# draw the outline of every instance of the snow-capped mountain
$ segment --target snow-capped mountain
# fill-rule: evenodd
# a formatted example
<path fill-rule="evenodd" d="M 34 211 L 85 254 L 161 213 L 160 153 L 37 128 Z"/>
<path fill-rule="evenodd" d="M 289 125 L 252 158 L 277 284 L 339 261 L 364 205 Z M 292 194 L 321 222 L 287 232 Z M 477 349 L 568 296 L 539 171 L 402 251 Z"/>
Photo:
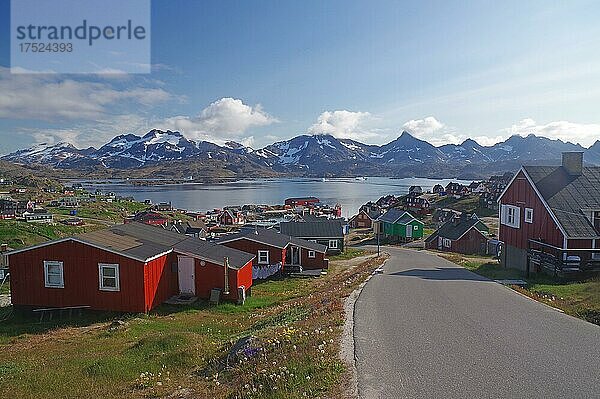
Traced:
<path fill-rule="evenodd" d="M 587 149 L 584 155 L 584 158 L 585 162 L 588 162 L 592 164 L 600 165 L 600 140 L 597 140 L 591 147 Z"/>
<path fill-rule="evenodd" d="M 404 131 L 397 139 L 381 146 L 364 144 L 353 140 L 336 138 L 330 135 L 302 135 L 256 150 L 232 141 L 221 146 L 207 141 L 196 142 L 188 139 L 178 132 L 158 130 L 154 129 L 143 136 L 128 134 L 117 136 L 100 148 L 78 149 L 66 142 L 54 145 L 40 144 L 5 156 L 0 159 L 23 164 L 39 164 L 68 169 L 127 169 L 158 165 L 164 168 L 185 168 L 189 162 L 216 168 L 226 165 L 230 171 L 252 170 L 258 174 L 286 174 L 310 176 L 355 176 L 360 175 L 444 177 L 468 176 L 472 177 L 515 169 L 524 162 L 558 162 L 563 151 L 585 151 L 585 162 L 600 164 L 600 141 L 587 150 L 579 145 L 532 135 L 525 137 L 513 136 L 505 141 L 489 147 L 481 146 L 471 138 L 458 145 L 450 144 L 437 147 Z"/>

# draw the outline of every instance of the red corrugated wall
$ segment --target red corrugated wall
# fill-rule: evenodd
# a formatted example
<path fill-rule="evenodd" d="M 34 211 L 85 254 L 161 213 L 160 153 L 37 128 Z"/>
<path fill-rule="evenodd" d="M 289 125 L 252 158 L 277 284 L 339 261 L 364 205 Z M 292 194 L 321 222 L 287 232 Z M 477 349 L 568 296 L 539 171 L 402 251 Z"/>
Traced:
<path fill-rule="evenodd" d="M 59 307 L 89 305 L 92 309 L 130 312 L 146 312 L 144 285 L 144 263 L 76 242 L 66 241 L 15 254 L 9 256 L 12 300 L 13 304 L 40 307 Z M 98 263 L 119 263 L 120 285 L 120 292 L 100 291 L 99 286 Z M 47 260 L 63 261 L 64 288 L 45 288 L 43 262 Z"/>

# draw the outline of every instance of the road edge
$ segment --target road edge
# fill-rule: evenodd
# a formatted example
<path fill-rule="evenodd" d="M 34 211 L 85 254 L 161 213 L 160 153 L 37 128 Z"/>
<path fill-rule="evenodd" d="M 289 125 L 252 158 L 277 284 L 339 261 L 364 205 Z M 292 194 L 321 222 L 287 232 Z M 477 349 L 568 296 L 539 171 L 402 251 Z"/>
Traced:
<path fill-rule="evenodd" d="M 348 368 L 348 372 L 350 379 L 350 384 L 346 391 L 349 398 L 359 398 L 358 387 L 358 374 L 356 364 L 357 360 L 355 350 L 354 328 L 355 304 L 361 294 L 363 289 L 373 276 L 380 273 L 380 271 L 385 265 L 388 260 L 387 258 L 383 263 L 360 284 L 344 301 L 344 323 L 340 348 L 340 356 L 342 360 Z"/>

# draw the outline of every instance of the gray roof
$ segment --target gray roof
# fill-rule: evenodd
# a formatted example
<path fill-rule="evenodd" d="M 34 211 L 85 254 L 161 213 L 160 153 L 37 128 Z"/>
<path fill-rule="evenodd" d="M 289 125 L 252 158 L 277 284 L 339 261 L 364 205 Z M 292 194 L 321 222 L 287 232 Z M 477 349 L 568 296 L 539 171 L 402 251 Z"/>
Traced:
<path fill-rule="evenodd" d="M 224 258 L 227 257 L 229 261 L 229 267 L 233 269 L 239 269 L 254 259 L 255 256 L 246 252 L 207 242 L 190 236 L 189 238 L 175 245 L 174 249 L 175 251 L 191 255 L 220 265 L 224 265 Z"/>
<path fill-rule="evenodd" d="M 70 239 L 144 262 L 152 258 L 172 251 L 181 252 L 194 257 L 212 262 L 223 266 L 224 257 L 228 257 L 230 268 L 239 269 L 252 260 L 254 256 L 241 251 L 221 246 L 192 237 L 185 236 L 161 227 L 132 222 L 127 224 L 113 226 L 108 228 L 78 235 L 70 238 L 51 241 L 32 247 L 11 252 L 16 253 Z"/>
<path fill-rule="evenodd" d="M 558 220 L 568 237 L 575 238 L 598 237 L 600 232 L 596 231 L 589 219 L 583 214 L 582 210 L 600 210 L 600 167 L 583 167 L 583 173 L 579 176 L 569 175 L 562 166 L 525 166 L 524 170 L 534 183 L 540 193 Z"/>
<path fill-rule="evenodd" d="M 393 224 L 398 223 L 403 224 L 407 224 L 414 220 L 420 223 L 422 223 L 408 212 L 397 208 L 391 208 L 378 218 L 377 220 Z"/>
<path fill-rule="evenodd" d="M 326 246 L 316 243 L 276 232 L 276 230 L 260 228 L 258 229 L 226 236 L 217 241 L 218 244 L 221 244 L 242 239 L 246 239 L 283 249 L 291 243 L 295 245 L 322 253 L 326 252 L 327 248 Z"/>
<path fill-rule="evenodd" d="M 438 236 L 452 240 L 457 240 L 473 227 L 477 228 L 484 235 L 489 229 L 485 224 L 478 219 L 474 218 L 463 218 L 456 222 L 455 220 L 451 220 L 445 223 L 437 230 L 433 234 L 427 238 L 426 242 L 430 242 L 438 237 Z"/>
<path fill-rule="evenodd" d="M 343 232 L 342 221 L 338 219 L 331 220 L 314 221 L 304 222 L 284 222 L 280 223 L 280 228 L 281 234 L 288 235 L 293 237 L 304 238 L 343 238 Z"/>

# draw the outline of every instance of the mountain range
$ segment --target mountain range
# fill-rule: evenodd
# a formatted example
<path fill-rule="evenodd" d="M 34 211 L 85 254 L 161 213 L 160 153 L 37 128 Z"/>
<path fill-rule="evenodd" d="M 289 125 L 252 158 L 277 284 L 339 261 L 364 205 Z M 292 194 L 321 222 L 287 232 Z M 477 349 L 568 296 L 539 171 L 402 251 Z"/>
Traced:
<path fill-rule="evenodd" d="M 136 177 L 180 177 L 206 175 L 217 177 L 299 176 L 323 177 L 348 176 L 435 177 L 475 179 L 507 171 L 513 171 L 523 164 L 558 163 L 563 151 L 583 151 L 586 163 L 600 166 L 600 140 L 587 149 L 577 144 L 531 135 L 524 137 L 516 135 L 492 146 L 482 146 L 470 138 L 459 144 L 449 144 L 437 147 L 404 131 L 398 138 L 384 145 L 370 145 L 347 139 L 339 139 L 329 135 L 301 135 L 257 150 L 232 141 L 221 145 L 205 141 L 196 142 L 188 139 L 178 132 L 153 129 L 143 136 L 129 134 L 117 136 L 99 148 L 78 149 L 70 143 L 40 144 L 2 156 L 2 160 L 25 165 L 41 165 L 96 174 L 100 172 L 119 174 L 134 173 Z"/>

